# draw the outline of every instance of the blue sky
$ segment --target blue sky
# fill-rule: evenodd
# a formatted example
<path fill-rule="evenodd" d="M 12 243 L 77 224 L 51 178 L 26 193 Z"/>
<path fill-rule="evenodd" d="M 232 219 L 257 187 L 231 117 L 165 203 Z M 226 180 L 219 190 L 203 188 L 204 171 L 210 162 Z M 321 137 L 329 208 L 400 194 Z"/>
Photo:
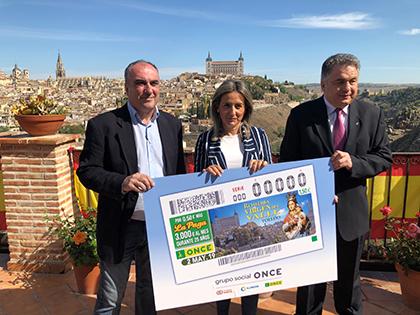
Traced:
<path fill-rule="evenodd" d="M 102 0 L 68 1 L 36 0 L 32 1 L 0 0 L 0 69 L 9 76 L 16 62 L 20 70 L 29 69 L 30 79 L 47 79 L 50 74 L 55 79 L 55 68 L 59 49 L 68 77 L 91 76 L 122 77 L 126 64 L 138 59 L 145 59 L 157 64 L 162 79 L 169 79 L 185 72 L 205 73 L 205 60 L 209 50 L 214 61 L 237 60 L 241 51 L 245 60 L 245 74 L 266 76 L 276 81 L 292 81 L 296 83 L 319 83 L 321 63 L 330 55 L 341 52 L 352 53 L 361 60 L 360 83 L 420 83 L 420 0 L 316 1 L 311 0 L 289 1 L 280 0 L 270 1 L 194 1 L 190 0 L 168 1 Z"/>

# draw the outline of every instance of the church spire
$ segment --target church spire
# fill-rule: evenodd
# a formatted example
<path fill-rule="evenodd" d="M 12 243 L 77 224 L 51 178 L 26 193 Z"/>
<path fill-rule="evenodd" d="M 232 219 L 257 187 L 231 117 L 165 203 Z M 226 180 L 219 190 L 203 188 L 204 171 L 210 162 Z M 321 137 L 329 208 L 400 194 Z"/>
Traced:
<path fill-rule="evenodd" d="M 58 56 L 56 68 L 56 79 L 58 80 L 66 77 L 64 66 L 60 55 L 60 51 L 58 51 Z"/>

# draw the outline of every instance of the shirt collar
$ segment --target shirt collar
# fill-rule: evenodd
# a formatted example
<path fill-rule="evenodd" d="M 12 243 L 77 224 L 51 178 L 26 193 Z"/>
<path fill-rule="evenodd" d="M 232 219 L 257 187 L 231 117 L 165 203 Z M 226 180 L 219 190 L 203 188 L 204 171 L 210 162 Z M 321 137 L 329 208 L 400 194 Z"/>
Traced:
<path fill-rule="evenodd" d="M 141 119 L 139 115 L 132 105 L 130 103 L 128 99 L 127 100 L 127 104 L 130 116 L 133 124 L 138 123 L 145 125 L 144 124 Z M 152 117 L 150 121 L 151 123 L 155 123 L 156 120 L 159 116 L 159 111 L 156 105 L 155 108 L 155 109 Z"/>
<path fill-rule="evenodd" d="M 328 116 L 332 114 L 336 109 L 338 107 L 336 107 L 330 103 L 329 103 L 325 97 L 325 94 L 323 97 L 326 105 Z M 348 104 L 347 106 L 342 109 L 345 114 L 348 114 L 349 106 Z"/>

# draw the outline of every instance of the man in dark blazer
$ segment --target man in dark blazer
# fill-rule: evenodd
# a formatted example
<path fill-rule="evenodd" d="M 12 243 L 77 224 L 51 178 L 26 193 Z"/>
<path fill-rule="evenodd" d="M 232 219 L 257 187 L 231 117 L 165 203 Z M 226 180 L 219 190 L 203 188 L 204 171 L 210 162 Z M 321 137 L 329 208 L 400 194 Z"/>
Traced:
<path fill-rule="evenodd" d="M 135 314 L 156 314 L 152 286 L 142 193 L 147 191 L 155 185 L 151 177 L 157 177 L 185 173 L 185 168 L 182 141 L 182 127 L 180 121 L 171 115 L 157 109 L 159 97 L 159 75 L 156 66 L 142 59 L 129 64 L 125 71 L 125 88 L 128 99 L 127 105 L 89 120 L 86 132 L 86 141 L 80 157 L 80 164 L 77 174 L 84 186 L 99 193 L 97 224 L 97 241 L 101 272 L 100 285 L 94 314 L 119 314 L 131 266 L 131 261 L 135 260 L 136 272 Z"/>
<path fill-rule="evenodd" d="M 369 227 L 369 221 L 366 191 L 366 179 L 386 170 L 391 166 L 392 157 L 386 132 L 383 112 L 377 107 L 355 99 L 357 93 L 360 62 L 355 56 L 348 54 L 338 54 L 328 58 L 322 66 L 321 85 L 324 95 L 316 100 L 302 104 L 291 110 L 280 152 L 280 162 L 326 157 L 330 157 L 335 173 L 338 278 L 334 283 L 334 300 L 336 311 L 340 314 L 362 314 L 363 310 L 359 266 L 365 240 Z M 326 291 L 326 282 L 298 288 L 296 314 L 321 314 Z M 333 126 L 338 118 L 344 129 L 337 129 Z M 334 134 L 339 137 L 334 144 Z"/>

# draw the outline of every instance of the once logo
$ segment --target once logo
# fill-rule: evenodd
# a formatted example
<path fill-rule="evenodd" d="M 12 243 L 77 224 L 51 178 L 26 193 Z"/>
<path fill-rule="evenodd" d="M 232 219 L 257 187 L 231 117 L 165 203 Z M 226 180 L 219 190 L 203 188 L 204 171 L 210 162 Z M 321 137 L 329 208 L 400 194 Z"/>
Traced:
<path fill-rule="evenodd" d="M 254 273 L 254 277 L 255 279 L 271 277 L 278 276 L 282 274 L 281 272 L 281 268 L 276 268 L 278 269 L 264 270 L 266 271 L 256 272 Z"/>

